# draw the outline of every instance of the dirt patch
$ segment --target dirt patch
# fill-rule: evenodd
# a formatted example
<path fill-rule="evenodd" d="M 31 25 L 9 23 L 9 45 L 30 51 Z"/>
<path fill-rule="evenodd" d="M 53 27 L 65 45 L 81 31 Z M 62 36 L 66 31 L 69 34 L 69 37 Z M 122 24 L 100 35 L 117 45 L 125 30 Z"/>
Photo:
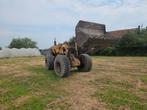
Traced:
<path fill-rule="evenodd" d="M 25 104 L 31 97 L 32 96 L 22 96 L 14 100 L 13 104 L 15 107 L 19 107 Z"/>
<path fill-rule="evenodd" d="M 2 95 L 8 92 L 9 90 L 2 88 L 0 88 L 0 95 Z"/>
<path fill-rule="evenodd" d="M 23 71 L 19 70 L 21 71 L 14 72 L 16 73 L 12 76 L 18 78 L 20 77 L 23 78 L 33 75 L 32 74 L 31 72 Z"/>
<path fill-rule="evenodd" d="M 104 103 L 100 102 L 95 99 L 90 99 L 86 97 L 80 97 L 80 98 L 76 96 L 69 96 L 71 97 L 66 97 L 58 99 L 57 99 L 54 101 L 53 101 L 47 105 L 47 110 L 57 110 L 55 109 L 62 110 L 68 110 L 66 109 L 71 110 L 105 110 L 107 109 L 103 107 L 105 106 Z"/>
<path fill-rule="evenodd" d="M 32 75 L 32 73 L 26 70 L 24 67 L 26 67 L 27 65 L 24 66 L 23 64 L 21 65 L 16 63 L 15 65 L 10 64 L 12 65 L 6 65 L 0 66 L 0 72 L 1 70 L 0 75 L 3 76 L 7 76 L 20 77 L 27 77 Z"/>
<path fill-rule="evenodd" d="M 5 105 L 0 104 L 0 110 L 8 110 L 8 106 L 7 108 Z"/>
<path fill-rule="evenodd" d="M 146 93 L 147 89 L 147 85 L 142 82 L 141 80 L 137 80 L 136 84 L 135 88 L 136 86 L 135 90 L 131 90 L 131 92 L 137 95 L 137 96 L 143 98 L 141 99 L 147 100 L 147 96 L 146 98 L 147 94 L 147 91 Z M 143 90 L 143 92 L 140 91 Z M 135 91 L 135 92 L 134 93 L 134 91 Z"/>
<path fill-rule="evenodd" d="M 13 67 L 8 65 L 9 66 L 5 65 L 4 66 L 0 66 L 0 72 L 1 70 L 0 75 L 10 75 L 15 74 L 13 73 L 14 69 Z"/>
<path fill-rule="evenodd" d="M 0 75 L 6 76 L 9 75 L 13 75 L 18 73 L 21 72 L 22 68 L 23 69 L 21 65 L 15 64 L 11 65 L 6 65 L 0 66 L 0 72 L 1 70 Z"/>
<path fill-rule="evenodd" d="M 95 98 L 91 96 L 96 92 L 94 85 L 90 84 L 89 81 L 93 79 L 95 75 L 90 73 L 79 73 L 78 75 L 74 75 L 67 79 L 65 86 L 64 85 L 65 91 L 67 91 L 69 94 L 69 96 L 60 98 L 54 101 L 53 101 L 47 105 L 47 108 L 53 110 L 58 108 L 55 107 L 59 106 L 58 107 L 62 108 L 62 107 L 66 110 L 66 109 L 75 110 L 106 110 L 105 103 L 102 103 Z M 57 109 L 61 110 L 59 108 Z M 64 108 L 65 106 L 66 108 Z"/>

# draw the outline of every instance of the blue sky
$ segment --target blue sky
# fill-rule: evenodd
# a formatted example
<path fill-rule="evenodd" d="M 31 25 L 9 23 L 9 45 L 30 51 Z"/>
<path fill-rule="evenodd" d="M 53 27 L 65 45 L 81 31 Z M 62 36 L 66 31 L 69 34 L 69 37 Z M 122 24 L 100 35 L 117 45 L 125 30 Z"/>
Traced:
<path fill-rule="evenodd" d="M 147 27 L 147 0 L 0 0 L 0 46 L 5 47 L 9 44 L 12 38 L 24 37 L 28 37 L 37 42 L 40 48 L 47 48 L 53 44 L 54 37 L 59 42 L 63 42 L 71 37 L 75 35 L 75 26 L 79 20 L 85 20 L 100 23 L 106 24 L 107 31 L 115 30 L 119 29 L 128 28 L 132 28 L 137 27 L 140 23 Z"/>

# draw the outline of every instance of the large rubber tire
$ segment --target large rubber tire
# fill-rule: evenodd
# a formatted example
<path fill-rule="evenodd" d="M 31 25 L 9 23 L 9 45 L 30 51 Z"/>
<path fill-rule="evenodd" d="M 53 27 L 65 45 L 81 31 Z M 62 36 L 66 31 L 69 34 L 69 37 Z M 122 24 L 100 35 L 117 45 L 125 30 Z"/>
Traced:
<path fill-rule="evenodd" d="M 55 57 L 52 53 L 50 49 L 45 57 L 45 64 L 48 70 L 53 70 L 54 68 L 54 61 Z"/>
<path fill-rule="evenodd" d="M 70 75 L 70 62 L 67 56 L 65 55 L 57 55 L 54 62 L 54 68 L 56 75 L 58 75 L 60 77 L 66 77 Z"/>
<path fill-rule="evenodd" d="M 80 62 L 81 64 L 78 68 L 79 71 L 84 72 L 89 72 L 91 70 L 92 66 L 92 61 L 91 57 L 87 54 L 81 54 L 79 57 Z"/>

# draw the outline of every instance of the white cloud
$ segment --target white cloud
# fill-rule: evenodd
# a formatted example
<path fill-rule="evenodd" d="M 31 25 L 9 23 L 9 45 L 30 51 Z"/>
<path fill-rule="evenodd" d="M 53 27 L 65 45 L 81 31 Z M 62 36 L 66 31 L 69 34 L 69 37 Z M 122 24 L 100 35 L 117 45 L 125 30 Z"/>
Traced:
<path fill-rule="evenodd" d="M 147 16 L 146 12 L 147 8 L 147 0 L 92 0 L 12 0 L 0 0 L 0 36 L 6 36 L 19 35 L 19 34 L 24 36 L 28 35 L 33 36 L 34 40 L 36 35 L 37 36 L 36 38 L 39 43 L 42 39 L 43 40 L 42 36 L 53 36 L 57 37 L 62 41 L 69 39 L 74 33 L 74 29 L 76 24 L 80 19 L 97 22 L 100 23 L 105 23 L 108 28 L 108 30 L 112 30 L 116 29 L 127 28 L 135 27 L 140 24 L 142 24 L 147 25 Z M 43 29 L 42 29 L 38 32 L 39 31 L 35 29 L 40 27 L 44 27 Z M 46 27 L 50 28 L 48 29 L 50 30 L 44 29 L 45 27 Z M 61 29 L 63 31 L 58 31 Z M 44 37 L 44 38 L 48 38 L 49 37 Z M 24 28 L 26 28 L 25 30 L 24 32 Z M 32 31 L 33 29 L 34 27 L 34 31 Z M 40 35 L 40 39 L 39 41 L 39 37 Z M 31 29 L 29 28 L 32 27 Z"/>
<path fill-rule="evenodd" d="M 139 1 L 141 0 L 92 0 L 87 2 L 86 0 L 71 0 L 73 1 L 67 0 L 24 0 L 26 1 L 15 0 L 12 2 L 11 0 L 7 0 L 7 2 L 2 2 L 5 0 L 1 0 L 1 9 L 0 13 L 1 20 L 5 22 L 10 24 L 31 25 L 68 25 L 72 24 L 72 25 L 80 19 L 86 19 L 93 20 L 99 22 L 107 22 L 111 24 L 115 22 L 112 20 L 120 21 L 122 16 L 131 18 L 138 15 L 142 16 L 147 18 L 147 14 L 146 16 L 145 14 L 147 7 L 147 1 L 145 0 Z"/>

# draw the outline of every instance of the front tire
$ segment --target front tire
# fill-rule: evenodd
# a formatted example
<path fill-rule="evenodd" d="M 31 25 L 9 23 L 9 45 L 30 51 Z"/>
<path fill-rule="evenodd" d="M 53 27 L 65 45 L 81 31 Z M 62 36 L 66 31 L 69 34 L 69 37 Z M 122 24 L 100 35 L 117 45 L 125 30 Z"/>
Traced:
<path fill-rule="evenodd" d="M 56 75 L 58 75 L 60 77 L 66 77 L 70 75 L 70 62 L 67 56 L 65 55 L 57 55 L 54 62 L 54 68 Z"/>
<path fill-rule="evenodd" d="M 78 68 L 79 71 L 84 72 L 89 72 L 91 70 L 92 66 L 92 61 L 91 57 L 87 54 L 81 54 L 79 57 L 80 62 L 81 64 Z"/>

